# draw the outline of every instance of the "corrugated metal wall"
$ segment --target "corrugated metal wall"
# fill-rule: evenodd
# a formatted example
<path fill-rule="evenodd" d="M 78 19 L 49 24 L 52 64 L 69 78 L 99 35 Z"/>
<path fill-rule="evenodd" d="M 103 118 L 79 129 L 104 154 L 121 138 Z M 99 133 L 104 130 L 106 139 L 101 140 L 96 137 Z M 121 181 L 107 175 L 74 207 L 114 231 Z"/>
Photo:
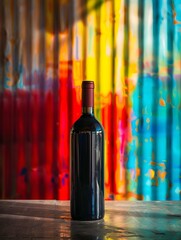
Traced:
<path fill-rule="evenodd" d="M 63 199 L 69 199 L 69 131 L 73 122 L 78 118 L 81 112 L 80 86 L 83 79 L 89 79 L 94 80 L 96 85 L 95 102 L 96 117 L 103 123 L 106 135 L 105 186 L 107 199 L 174 200 L 181 200 L 181 5 L 179 0 L 82 0 L 0 0 L 0 194 L 0 198 Z"/>

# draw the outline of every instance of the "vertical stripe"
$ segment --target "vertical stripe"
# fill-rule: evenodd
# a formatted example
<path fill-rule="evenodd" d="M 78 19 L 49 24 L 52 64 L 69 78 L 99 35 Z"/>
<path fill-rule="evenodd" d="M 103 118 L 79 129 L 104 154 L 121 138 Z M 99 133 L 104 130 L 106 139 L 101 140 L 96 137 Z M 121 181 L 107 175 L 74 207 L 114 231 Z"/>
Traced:
<path fill-rule="evenodd" d="M 4 92 L 5 72 L 5 53 L 6 43 L 6 39 L 5 22 L 4 1 L 0 1 L 0 117 L 1 115 L 0 120 L 0 177 L 1 175 L 0 182 L 0 198 L 5 198 L 5 154 L 5 150 L 4 152 L 5 147 L 4 128 L 3 128 L 5 120 L 4 115 L 4 99 L 5 97 Z"/>
<path fill-rule="evenodd" d="M 137 188 L 138 199 L 143 199 L 144 170 L 143 155 L 143 150 L 142 146 L 143 142 L 142 131 L 144 122 L 143 121 L 143 117 L 142 113 L 143 109 L 143 101 L 142 103 L 143 95 L 143 89 L 144 71 L 143 73 L 144 65 L 144 13 L 145 1 L 138 0 L 138 14 L 139 18 L 138 35 L 139 41 L 138 45 L 139 49 L 138 70 L 138 97 L 138 119 L 139 123 L 138 128 L 138 146 L 137 155 L 138 167 L 140 171 L 140 174 L 138 180 L 138 184 Z"/>

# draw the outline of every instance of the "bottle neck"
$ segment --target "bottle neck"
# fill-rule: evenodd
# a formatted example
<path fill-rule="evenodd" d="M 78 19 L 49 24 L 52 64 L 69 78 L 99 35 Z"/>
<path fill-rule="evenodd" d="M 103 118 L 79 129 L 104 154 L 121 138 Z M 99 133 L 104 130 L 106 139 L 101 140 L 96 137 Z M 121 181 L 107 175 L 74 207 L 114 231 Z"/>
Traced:
<path fill-rule="evenodd" d="M 93 115 L 94 113 L 94 83 L 91 81 L 83 81 L 82 86 L 82 114 L 86 114 Z"/>
<path fill-rule="evenodd" d="M 82 114 L 85 114 L 94 115 L 94 108 L 92 107 L 82 107 Z"/>

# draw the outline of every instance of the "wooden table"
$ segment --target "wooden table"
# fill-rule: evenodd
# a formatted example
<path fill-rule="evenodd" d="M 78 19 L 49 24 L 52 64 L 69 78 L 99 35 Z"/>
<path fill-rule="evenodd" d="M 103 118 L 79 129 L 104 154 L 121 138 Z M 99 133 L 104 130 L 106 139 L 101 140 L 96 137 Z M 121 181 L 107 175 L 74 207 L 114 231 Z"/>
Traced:
<path fill-rule="evenodd" d="M 0 239 L 75 239 L 79 240 L 84 239 L 86 240 L 93 239 L 97 240 L 102 239 L 165 239 L 173 240 L 174 239 L 181 239 L 181 201 L 149 202 L 138 201 L 134 202 L 126 201 L 106 201 L 106 212 L 104 220 L 89 222 L 85 222 L 71 221 L 69 207 L 69 201 L 58 201 L 54 200 L 50 201 L 44 200 L 37 201 L 29 200 L 0 200 Z"/>

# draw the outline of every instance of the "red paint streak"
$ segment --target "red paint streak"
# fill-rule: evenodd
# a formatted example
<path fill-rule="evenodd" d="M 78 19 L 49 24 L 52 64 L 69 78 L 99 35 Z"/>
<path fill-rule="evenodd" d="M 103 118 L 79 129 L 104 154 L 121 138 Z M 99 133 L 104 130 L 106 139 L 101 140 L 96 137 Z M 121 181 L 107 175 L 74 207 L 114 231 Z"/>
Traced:
<path fill-rule="evenodd" d="M 73 123 L 80 115 L 81 105 L 79 100 L 76 96 L 79 94 L 78 90 L 73 86 L 72 81 L 71 62 L 66 62 L 60 72 L 59 84 L 53 88 L 44 91 L 42 99 L 42 92 L 36 88 L 28 91 L 16 89 L 16 97 L 13 98 L 12 91 L 6 89 L 0 99 L 0 104 L 2 111 L 2 117 L 0 128 L 0 135 L 1 141 L 0 154 L 2 158 L 4 177 L 3 198 L 32 199 L 46 199 L 69 199 L 69 137 L 70 129 Z M 12 196 L 12 167 L 15 166 L 14 172 L 16 177 L 15 182 L 15 190 L 16 194 Z M 12 111 L 14 105 L 14 116 Z M 14 137 L 11 136 L 14 131 Z"/>
<path fill-rule="evenodd" d="M 113 170 L 114 172 L 113 165 L 113 160 L 112 162 L 113 154 L 113 138 L 112 115 L 112 95 L 110 92 L 108 98 L 109 99 L 109 103 L 104 105 L 104 106 L 102 109 L 101 117 L 103 126 L 105 131 L 105 135 L 106 141 L 104 142 L 108 145 L 106 146 L 107 152 L 107 162 L 105 171 L 107 172 L 104 174 L 108 176 L 106 176 L 105 187 L 105 198 L 107 199 L 111 199 L 109 194 L 113 194 L 113 188 L 112 184 L 113 180 Z"/>
<path fill-rule="evenodd" d="M 28 127 L 27 122 L 28 124 L 28 118 L 27 105 L 28 101 L 26 92 L 25 92 L 21 90 L 17 90 L 16 94 L 16 121 L 15 130 L 16 142 L 14 143 L 17 147 L 17 154 L 16 161 L 17 159 L 16 166 L 16 176 L 17 184 L 16 188 L 17 188 L 16 194 L 16 198 L 20 198 L 26 199 L 27 197 L 27 190 L 29 187 L 27 180 L 27 174 L 28 170 L 29 169 L 25 168 L 26 164 L 26 154 L 31 154 L 27 152 L 26 152 L 28 148 L 28 143 L 27 139 L 28 135 Z M 24 169 L 24 171 L 21 170 Z"/>
<path fill-rule="evenodd" d="M 45 198 L 48 199 L 52 199 L 53 197 L 53 191 L 50 191 L 51 189 L 51 174 L 52 167 L 53 161 L 53 151 L 54 137 L 53 132 L 54 116 L 53 112 L 54 108 L 53 103 L 53 96 L 52 92 L 48 91 L 45 97 L 45 126 L 46 124 L 45 131 L 45 158 L 46 156 L 45 163 L 46 179 L 45 177 L 46 184 L 45 182 L 46 189 L 47 189 L 50 189 L 48 192 L 47 190 L 46 190 L 46 194 Z"/>
<path fill-rule="evenodd" d="M 5 184 L 4 189 L 4 198 L 9 198 L 11 194 L 11 179 L 10 175 L 11 161 L 10 147 L 11 135 L 12 130 L 11 127 L 11 113 L 10 109 L 12 108 L 12 96 L 11 92 L 7 91 L 9 92 L 4 92 L 3 100 L 2 112 L 3 122 L 2 126 L 1 126 L 2 140 L 3 150 L 2 157 L 2 161 L 4 164 L 4 172 L 5 170 L 4 176 L 4 180 Z"/>
<path fill-rule="evenodd" d="M 69 182 L 67 177 L 66 179 L 64 175 L 69 174 L 69 110 L 71 113 L 71 109 L 69 109 L 68 102 L 68 82 L 69 66 L 68 62 L 61 62 L 60 67 L 60 77 L 61 75 L 60 82 L 60 90 L 59 95 L 61 99 L 60 104 L 60 118 L 59 116 L 60 121 L 59 136 L 60 136 L 59 155 L 59 164 L 58 162 L 59 170 L 59 176 L 58 180 L 60 185 L 58 195 L 59 199 L 64 199 L 64 200 L 69 198 Z"/>
<path fill-rule="evenodd" d="M 123 97 L 120 101 L 120 97 L 116 94 L 115 93 L 114 100 L 114 106 L 113 110 L 114 118 L 114 130 L 115 128 L 114 135 L 114 142 L 115 142 L 113 151 L 114 155 L 114 180 L 113 178 L 114 186 L 114 194 L 116 199 L 126 199 L 126 180 L 127 182 L 126 175 L 126 168 L 125 164 L 126 158 L 126 153 L 127 141 L 129 137 L 128 121 L 129 111 L 129 110 L 126 105 L 126 99 L 124 98 Z"/>
<path fill-rule="evenodd" d="M 120 128 L 122 138 L 121 136 L 121 141 L 122 139 L 121 143 L 121 153 L 123 153 L 124 154 L 127 141 L 128 137 L 127 135 L 128 121 L 128 110 L 126 106 L 123 106 L 121 113 L 120 125 L 119 129 Z"/>

